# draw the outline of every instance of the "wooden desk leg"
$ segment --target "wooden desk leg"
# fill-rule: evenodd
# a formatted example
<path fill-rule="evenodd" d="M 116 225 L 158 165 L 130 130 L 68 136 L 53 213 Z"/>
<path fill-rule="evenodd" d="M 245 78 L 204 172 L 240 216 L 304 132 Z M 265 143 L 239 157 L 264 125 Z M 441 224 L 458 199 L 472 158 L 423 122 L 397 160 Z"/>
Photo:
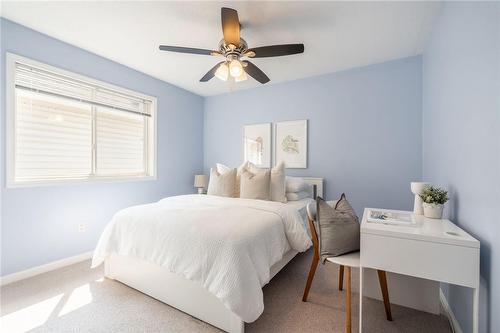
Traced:
<path fill-rule="evenodd" d="M 339 284 L 338 288 L 341 292 L 343 289 L 343 283 L 344 271 L 344 267 L 345 266 L 341 265 L 339 267 Z"/>
<path fill-rule="evenodd" d="M 351 319 L 351 268 L 350 266 L 346 266 L 346 296 L 346 333 L 351 333 L 352 324 Z"/>
<path fill-rule="evenodd" d="M 388 290 L 387 283 L 386 272 L 382 270 L 377 270 L 379 281 L 380 286 L 383 298 L 384 305 L 386 314 L 386 317 L 388 321 L 392 321 L 393 319 L 392 318 L 391 309 Z"/>
<path fill-rule="evenodd" d="M 359 284 L 360 282 L 359 289 L 359 333 L 362 333 L 362 315 L 363 293 L 363 268 L 361 265 L 359 268 Z"/>
<path fill-rule="evenodd" d="M 479 331 L 479 287 L 473 289 L 473 333 L 478 333 Z"/>

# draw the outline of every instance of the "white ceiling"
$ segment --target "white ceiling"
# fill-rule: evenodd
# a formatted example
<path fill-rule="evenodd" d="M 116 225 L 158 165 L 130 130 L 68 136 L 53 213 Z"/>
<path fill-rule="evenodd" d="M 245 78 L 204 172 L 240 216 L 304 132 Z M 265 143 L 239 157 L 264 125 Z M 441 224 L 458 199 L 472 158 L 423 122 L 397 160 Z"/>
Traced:
<path fill-rule="evenodd" d="M 226 6 L 237 9 L 242 26 L 241 34 L 251 47 L 274 44 L 305 43 L 305 54 L 274 58 L 264 58 L 252 60 L 271 78 L 270 84 L 313 76 L 420 54 L 431 30 L 432 23 L 440 7 L 438 2 L 230 2 L 45 2 L 3 2 L 1 16 L 125 65 L 203 96 L 260 86 L 253 78 L 241 83 L 222 82 L 215 78 L 204 84 L 198 80 L 221 59 L 216 57 L 172 53 L 157 50 L 159 44 L 215 49 L 222 36 L 219 7 Z"/>

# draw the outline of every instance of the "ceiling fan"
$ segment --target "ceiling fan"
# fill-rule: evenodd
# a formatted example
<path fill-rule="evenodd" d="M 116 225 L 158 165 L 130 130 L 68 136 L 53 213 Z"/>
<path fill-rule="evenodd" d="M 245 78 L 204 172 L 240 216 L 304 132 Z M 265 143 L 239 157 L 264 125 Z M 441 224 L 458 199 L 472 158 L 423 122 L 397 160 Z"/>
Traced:
<path fill-rule="evenodd" d="M 199 82 L 207 82 L 215 76 L 226 82 L 230 76 L 237 82 L 243 81 L 247 79 L 247 74 L 259 82 L 264 84 L 270 81 L 267 75 L 251 62 L 241 58 L 258 58 L 282 56 L 303 53 L 304 49 L 304 44 L 291 44 L 273 45 L 254 48 L 249 48 L 245 40 L 240 37 L 240 24 L 237 11 L 233 9 L 222 7 L 221 12 L 223 38 L 219 43 L 218 51 L 212 50 L 184 47 L 160 45 L 158 49 L 166 51 L 223 57 L 226 59 L 218 63 L 201 78 Z"/>

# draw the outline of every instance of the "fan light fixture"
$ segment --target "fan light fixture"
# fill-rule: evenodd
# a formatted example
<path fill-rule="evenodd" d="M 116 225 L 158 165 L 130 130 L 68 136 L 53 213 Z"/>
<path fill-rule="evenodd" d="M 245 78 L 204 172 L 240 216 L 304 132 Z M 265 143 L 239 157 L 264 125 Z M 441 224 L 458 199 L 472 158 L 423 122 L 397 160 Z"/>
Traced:
<path fill-rule="evenodd" d="M 229 69 L 227 64 L 226 63 L 222 63 L 217 69 L 215 73 L 215 76 L 221 80 L 223 81 L 227 81 L 229 74 Z"/>
<path fill-rule="evenodd" d="M 242 75 L 243 71 L 243 69 L 242 65 L 239 60 L 235 59 L 234 59 L 230 62 L 229 67 L 229 71 L 231 76 L 235 78 L 236 78 Z"/>
<path fill-rule="evenodd" d="M 269 77 L 255 65 L 251 61 L 241 58 L 261 58 L 285 56 L 304 53 L 304 44 L 284 44 L 264 46 L 253 48 L 249 48 L 245 40 L 240 35 L 241 26 L 237 11 L 231 8 L 223 7 L 221 10 L 221 17 L 223 38 L 219 43 L 218 50 L 202 49 L 196 48 L 165 45 L 160 45 L 159 49 L 164 51 L 212 56 L 225 58 L 213 66 L 200 80 L 200 82 L 207 82 L 215 76 L 223 81 L 227 81 L 230 75 L 237 82 L 247 80 L 247 75 L 264 84 L 270 81 Z"/>

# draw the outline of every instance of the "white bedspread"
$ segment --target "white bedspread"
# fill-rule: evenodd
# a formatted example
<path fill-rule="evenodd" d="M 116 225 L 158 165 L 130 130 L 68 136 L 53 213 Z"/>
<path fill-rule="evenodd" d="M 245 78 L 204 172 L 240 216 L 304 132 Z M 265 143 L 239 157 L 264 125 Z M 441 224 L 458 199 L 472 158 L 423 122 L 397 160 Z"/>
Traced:
<path fill-rule="evenodd" d="M 270 267 L 281 259 L 290 248 L 303 253 L 312 244 L 296 206 L 276 202 L 202 195 L 187 195 L 166 198 L 155 203 L 131 207 L 117 212 L 101 236 L 93 256 L 92 267 L 99 266 L 110 253 L 127 256 L 132 256 L 157 264 L 200 284 L 219 299 L 245 322 L 254 322 L 264 310 L 262 287 L 270 280 Z"/>

